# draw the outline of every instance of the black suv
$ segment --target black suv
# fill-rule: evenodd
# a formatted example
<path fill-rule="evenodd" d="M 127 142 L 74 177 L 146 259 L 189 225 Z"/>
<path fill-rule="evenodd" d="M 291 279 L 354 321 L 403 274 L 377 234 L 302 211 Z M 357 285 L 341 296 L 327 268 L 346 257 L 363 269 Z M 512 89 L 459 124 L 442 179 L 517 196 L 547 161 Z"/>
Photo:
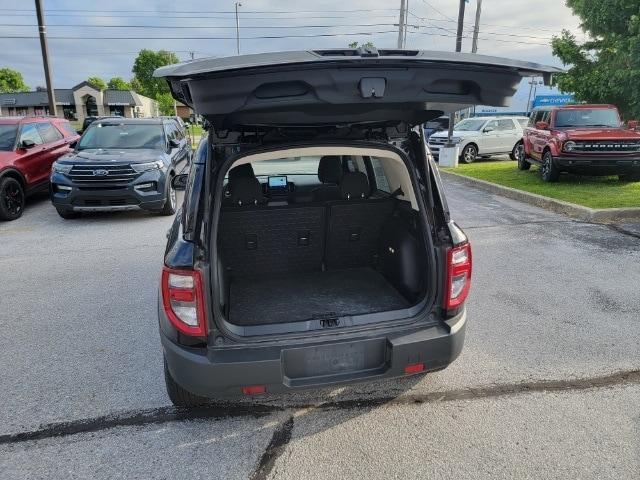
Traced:
<path fill-rule="evenodd" d="M 82 212 L 130 210 L 141 209 L 172 216 L 176 210 L 176 194 L 170 180 L 189 166 L 192 154 L 190 143 L 184 133 L 173 119 L 143 118 L 132 119 L 124 118 L 107 118 L 93 121 L 75 145 L 74 151 L 62 157 L 53 164 L 51 176 L 51 199 L 59 215 L 64 218 L 74 218 Z"/>
<path fill-rule="evenodd" d="M 168 394 L 176 406 L 196 406 L 212 397 L 294 391 L 304 388 L 407 375 L 443 369 L 458 356 L 462 348 L 467 320 L 465 306 L 471 279 L 471 247 L 465 234 L 451 221 L 439 175 L 422 138 L 421 124 L 471 104 L 504 105 L 524 76 L 543 74 L 547 79 L 556 69 L 529 63 L 472 55 L 371 49 L 274 53 L 200 60 L 158 69 L 155 76 L 166 77 L 174 97 L 202 114 L 210 124 L 208 138 L 198 145 L 190 175 L 176 177 L 174 186 L 186 185 L 184 205 L 171 228 L 161 278 L 158 312 Z"/>

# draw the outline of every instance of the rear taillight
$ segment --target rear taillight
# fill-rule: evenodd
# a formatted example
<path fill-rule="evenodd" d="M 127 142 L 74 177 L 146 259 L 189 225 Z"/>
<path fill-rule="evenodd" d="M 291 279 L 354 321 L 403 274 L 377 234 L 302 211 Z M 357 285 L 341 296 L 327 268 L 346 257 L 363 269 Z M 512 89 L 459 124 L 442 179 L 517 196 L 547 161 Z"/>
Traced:
<path fill-rule="evenodd" d="M 183 334 L 191 336 L 206 336 L 207 330 L 204 308 L 202 284 L 200 272 L 196 270 L 180 270 L 164 267 L 162 273 L 161 287 L 164 311 L 172 325 Z"/>
<path fill-rule="evenodd" d="M 460 306 L 466 299 L 470 290 L 472 266 L 472 255 L 470 243 L 466 243 L 458 247 L 452 248 L 447 251 L 447 273 L 445 291 L 445 309 L 449 310 Z"/>

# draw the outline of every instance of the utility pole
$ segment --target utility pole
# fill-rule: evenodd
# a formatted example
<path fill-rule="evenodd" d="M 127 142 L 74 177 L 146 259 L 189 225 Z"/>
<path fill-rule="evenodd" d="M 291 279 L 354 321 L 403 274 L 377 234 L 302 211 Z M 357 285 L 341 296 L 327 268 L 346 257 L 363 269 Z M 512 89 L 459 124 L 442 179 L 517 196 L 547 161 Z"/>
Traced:
<path fill-rule="evenodd" d="M 242 6 L 242 4 L 236 1 L 235 6 L 236 30 L 237 55 L 240 55 L 240 44 L 239 27 L 240 29 L 239 22 L 239 13 L 238 8 Z"/>
<path fill-rule="evenodd" d="M 189 51 L 189 54 L 191 58 L 191 60 L 194 60 L 195 51 Z"/>
<path fill-rule="evenodd" d="M 477 0 L 477 4 L 476 11 L 474 28 L 473 32 L 472 49 L 472 53 L 477 53 L 478 42 L 479 26 L 481 14 L 482 0 Z"/>
<path fill-rule="evenodd" d="M 35 0 L 36 11 L 39 30 L 39 34 L 45 74 L 45 78 L 48 95 L 49 111 L 49 115 L 57 116 L 55 95 L 52 80 L 51 70 L 49 62 L 49 55 L 46 34 L 46 27 L 44 19 L 44 14 L 42 4 L 42 0 Z"/>
<path fill-rule="evenodd" d="M 398 37 L 397 46 L 398 49 L 402 49 L 405 42 L 406 34 L 407 5 L 408 0 L 401 0 L 400 10 L 399 25 Z"/>
<path fill-rule="evenodd" d="M 458 23 L 456 41 L 456 52 L 461 52 L 462 48 L 463 29 L 464 23 L 465 8 L 467 0 L 460 0 L 459 6 Z"/>
<path fill-rule="evenodd" d="M 465 10 L 466 0 L 460 0 L 459 7 L 458 23 L 456 41 L 456 52 L 461 52 L 462 48 L 462 42 Z M 454 146 L 451 141 L 453 134 L 455 118 L 455 112 L 451 112 L 449 119 L 448 137 L 447 146 L 452 147 Z"/>

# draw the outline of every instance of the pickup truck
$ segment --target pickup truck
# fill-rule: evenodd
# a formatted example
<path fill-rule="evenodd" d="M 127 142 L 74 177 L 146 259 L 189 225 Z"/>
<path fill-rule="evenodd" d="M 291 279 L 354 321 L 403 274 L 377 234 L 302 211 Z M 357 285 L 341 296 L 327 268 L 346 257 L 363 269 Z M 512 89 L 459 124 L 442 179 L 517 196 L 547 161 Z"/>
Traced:
<path fill-rule="evenodd" d="M 541 179 L 547 182 L 558 181 L 561 172 L 591 175 L 617 175 L 621 181 L 640 181 L 640 132 L 637 128 L 637 121 L 631 121 L 625 126 L 621 120 L 617 108 L 612 105 L 585 105 L 587 104 L 535 109 L 531 114 L 529 123 L 524 132 L 523 141 L 524 148 L 518 152 L 517 160 L 519 170 L 528 170 L 532 163 L 540 165 Z"/>

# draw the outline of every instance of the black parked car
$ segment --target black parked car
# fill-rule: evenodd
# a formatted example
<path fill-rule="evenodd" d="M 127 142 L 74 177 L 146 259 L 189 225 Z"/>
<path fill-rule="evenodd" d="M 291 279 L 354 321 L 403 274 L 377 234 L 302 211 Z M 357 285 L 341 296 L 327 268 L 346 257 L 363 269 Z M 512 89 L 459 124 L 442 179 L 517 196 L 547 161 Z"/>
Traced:
<path fill-rule="evenodd" d="M 75 145 L 73 152 L 62 157 L 53 164 L 51 176 L 51 199 L 61 217 L 70 218 L 78 216 L 81 212 L 129 210 L 142 209 L 168 215 L 174 214 L 176 209 L 176 193 L 171 184 L 171 179 L 182 172 L 190 163 L 192 147 L 173 119 L 141 119 L 109 118 L 94 121 Z"/>
<path fill-rule="evenodd" d="M 208 139 L 200 142 L 189 177 L 177 176 L 175 186 L 187 185 L 183 207 L 170 230 L 160 285 L 159 320 L 168 394 L 175 405 L 194 406 L 206 402 L 206 397 L 295 391 L 304 388 L 414 374 L 443 369 L 461 353 L 467 320 L 465 306 L 471 279 L 471 248 L 465 233 L 451 220 L 436 166 L 424 146 L 420 125 L 468 104 L 503 105 L 525 75 L 550 75 L 555 69 L 523 62 L 440 52 L 382 51 L 370 48 L 249 55 L 235 58 L 205 59 L 159 69 L 155 75 L 167 78 L 174 98 L 200 112 L 210 123 Z"/>

